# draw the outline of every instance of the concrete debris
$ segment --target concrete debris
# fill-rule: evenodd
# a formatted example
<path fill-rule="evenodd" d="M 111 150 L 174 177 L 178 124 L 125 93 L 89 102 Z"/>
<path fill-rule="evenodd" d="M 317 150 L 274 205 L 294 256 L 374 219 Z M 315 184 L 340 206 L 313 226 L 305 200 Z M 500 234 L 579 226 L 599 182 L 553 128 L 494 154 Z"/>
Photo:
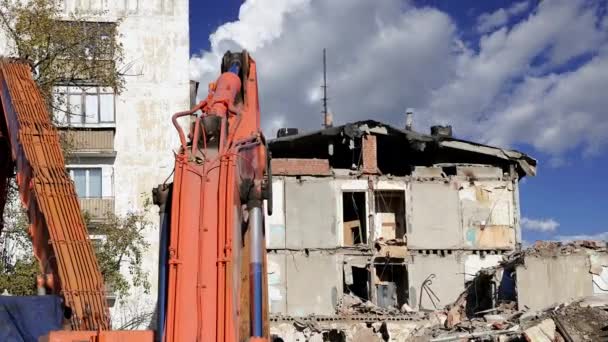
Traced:
<path fill-rule="evenodd" d="M 491 323 L 501 323 L 506 321 L 505 317 L 503 315 L 497 314 L 488 314 L 484 316 L 485 321 Z"/>
<path fill-rule="evenodd" d="M 385 240 L 381 237 L 375 241 L 376 257 L 393 258 L 406 258 L 408 255 L 408 251 L 406 247 L 406 243 L 401 239 L 395 239 Z"/>
<path fill-rule="evenodd" d="M 382 339 L 375 334 L 372 330 L 368 329 L 361 329 L 357 331 L 353 337 L 352 341 L 355 342 L 382 342 Z"/>
<path fill-rule="evenodd" d="M 419 314 L 406 305 L 402 306 L 401 311 L 397 308 L 389 307 L 384 308 L 377 305 L 368 300 L 364 301 L 360 298 L 350 294 L 344 294 L 340 302 L 337 306 L 337 310 L 338 314 L 342 315 L 365 314 L 388 315 L 386 316 L 397 315 L 403 313 L 410 313 L 416 315 Z"/>
<path fill-rule="evenodd" d="M 396 307 L 381 307 L 366 299 L 348 293 L 342 294 L 335 307 L 337 316 L 313 316 L 303 319 L 284 317 L 271 325 L 272 332 L 283 337 L 283 341 L 296 341 L 300 342 L 323 341 L 347 342 L 354 341 L 501 341 L 553 342 L 558 341 L 608 341 L 608 291 L 596 277 L 603 276 L 608 272 L 608 251 L 605 243 L 590 241 L 579 241 L 571 243 L 538 242 L 529 249 L 503 255 L 497 266 L 483 268 L 469 278 L 464 290 L 452 303 L 434 310 L 424 310 L 406 303 Z M 594 289 L 581 296 L 574 296 L 563 287 L 570 287 L 573 277 L 579 277 L 584 289 Z M 539 273 L 550 280 L 530 278 L 527 282 L 522 282 L 527 273 Z M 543 301 L 522 302 L 523 297 L 535 299 L 543 297 Z M 382 246 L 391 246 L 395 241 L 379 241 Z M 576 267 L 570 267 L 573 260 L 578 263 Z"/>
<path fill-rule="evenodd" d="M 273 334 L 283 337 L 283 341 L 299 341 L 303 342 L 322 341 L 348 342 L 355 341 L 433 341 L 437 342 L 452 341 L 526 341 L 530 342 L 577 341 L 608 341 L 608 299 L 583 298 L 553 306 L 540 311 L 516 311 L 512 304 L 498 306 L 482 316 L 474 317 L 467 317 L 464 308 L 466 296 L 461 296 L 456 302 L 445 309 L 427 313 L 411 313 L 409 318 L 401 317 L 400 321 L 389 315 L 345 316 L 342 321 L 327 321 L 320 317 L 310 317 L 306 319 L 286 319 L 282 324 L 272 324 Z"/>
<path fill-rule="evenodd" d="M 584 298 L 564 303 L 538 311 L 523 312 L 514 310 L 508 306 L 502 306 L 492 309 L 493 314 L 486 314 L 482 317 L 465 317 L 463 308 L 465 296 L 461 296 L 455 303 L 447 308 L 447 319 L 444 325 L 435 324 L 418 332 L 417 337 L 423 337 L 429 341 L 521 341 L 535 342 L 572 341 L 608 341 L 608 298 L 597 299 L 593 298 Z"/>
<path fill-rule="evenodd" d="M 401 308 L 401 312 L 404 313 L 412 313 L 416 311 L 413 309 L 406 303 L 407 304 L 403 304 Z"/>
<path fill-rule="evenodd" d="M 556 331 L 556 327 L 555 322 L 551 319 L 545 319 L 540 323 L 525 330 L 524 333 L 526 340 L 530 342 L 551 342 L 555 340 Z"/>

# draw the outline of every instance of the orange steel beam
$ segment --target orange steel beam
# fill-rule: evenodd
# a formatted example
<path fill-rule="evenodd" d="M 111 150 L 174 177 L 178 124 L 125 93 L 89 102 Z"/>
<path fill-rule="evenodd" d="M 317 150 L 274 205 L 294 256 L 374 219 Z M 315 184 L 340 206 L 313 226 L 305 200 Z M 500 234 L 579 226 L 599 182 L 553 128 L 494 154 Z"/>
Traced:
<path fill-rule="evenodd" d="M 261 132 L 257 85 L 256 64 L 244 51 L 239 57 L 233 70 L 230 63 L 223 65 L 224 72 L 210 88 L 209 96 L 191 110 L 175 114 L 172 120 L 179 134 L 181 147 L 176 157 L 172 199 L 169 246 L 167 304 L 164 341 L 207 341 L 228 342 L 256 340 L 268 341 L 267 306 L 263 301 L 263 317 L 256 317 L 265 324 L 260 336 L 254 335 L 249 311 L 251 307 L 249 267 L 250 258 L 247 251 L 255 247 L 251 245 L 249 238 L 251 228 L 245 227 L 252 206 L 260 210 L 262 204 L 267 158 L 264 138 Z M 185 116 L 196 116 L 188 140 L 176 120 Z M 264 246 L 257 246 L 263 249 L 262 258 L 266 256 Z M 265 272 L 261 273 L 265 285 Z M 235 58 L 233 54 L 227 53 L 230 58 Z M 195 115 L 200 110 L 202 115 Z"/>
<path fill-rule="evenodd" d="M 154 338 L 153 331 L 77 331 L 79 332 L 71 331 L 57 331 L 49 333 L 49 334 L 38 339 L 38 342 L 152 342 Z"/>
<path fill-rule="evenodd" d="M 110 328 L 109 311 L 107 305 L 103 281 L 81 212 L 73 184 L 65 169 L 64 158 L 56 129 L 52 124 L 46 104 L 32 77 L 29 64 L 4 61 L 0 63 L 0 97 L 2 104 L 0 147 L 0 160 L 12 160 L 16 167 L 16 177 L 22 204 L 27 210 L 30 223 L 29 232 L 33 242 L 34 252 L 46 281 L 46 286 L 55 294 L 61 295 L 64 299 L 64 304 L 72 310 L 71 325 L 73 330 L 105 330 Z M 5 199 L 7 177 L 11 175 L 5 170 L 0 170 L 0 210 Z M 8 140 L 10 148 L 2 144 Z"/>

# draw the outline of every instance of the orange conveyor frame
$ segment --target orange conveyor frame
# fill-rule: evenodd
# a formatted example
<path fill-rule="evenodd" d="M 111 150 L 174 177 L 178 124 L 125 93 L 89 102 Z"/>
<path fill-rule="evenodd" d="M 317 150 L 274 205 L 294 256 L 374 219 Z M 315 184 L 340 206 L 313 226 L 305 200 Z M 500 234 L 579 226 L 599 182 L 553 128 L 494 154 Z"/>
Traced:
<path fill-rule="evenodd" d="M 12 60 L 1 60 L 0 65 L 0 98 L 1 102 L 0 141 L 0 214 L 4 208 L 9 180 L 14 169 L 20 197 L 30 222 L 29 231 L 33 244 L 34 254 L 39 264 L 38 287 L 62 297 L 65 306 L 71 308 L 70 327 L 73 331 L 53 332 L 40 340 L 49 342 L 96 341 L 107 341 L 152 342 L 153 331 L 122 332 L 118 331 L 107 331 L 111 328 L 104 284 L 80 209 L 73 183 L 66 172 L 64 158 L 57 130 L 53 125 L 45 101 L 32 77 L 30 64 Z"/>

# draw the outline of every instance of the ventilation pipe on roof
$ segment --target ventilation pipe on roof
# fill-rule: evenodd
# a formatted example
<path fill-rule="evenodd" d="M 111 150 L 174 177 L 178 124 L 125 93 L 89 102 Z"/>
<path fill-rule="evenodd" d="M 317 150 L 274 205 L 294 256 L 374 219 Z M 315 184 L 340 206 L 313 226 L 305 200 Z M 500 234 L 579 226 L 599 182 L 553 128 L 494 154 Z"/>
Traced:
<path fill-rule="evenodd" d="M 434 125 L 436 126 L 431 126 L 431 135 L 437 137 L 452 137 L 453 132 L 452 130 L 452 126 L 450 125 L 443 126 L 441 125 Z"/>
<path fill-rule="evenodd" d="M 277 138 L 279 138 L 289 136 L 296 135 L 299 133 L 298 128 L 279 128 L 277 132 Z"/>
<path fill-rule="evenodd" d="M 412 129 L 413 123 L 413 109 L 411 108 L 407 108 L 406 111 L 406 122 L 405 129 L 409 131 L 413 130 Z"/>
<path fill-rule="evenodd" d="M 333 114 L 329 109 L 324 117 L 324 126 L 325 128 L 329 128 L 333 126 Z"/>

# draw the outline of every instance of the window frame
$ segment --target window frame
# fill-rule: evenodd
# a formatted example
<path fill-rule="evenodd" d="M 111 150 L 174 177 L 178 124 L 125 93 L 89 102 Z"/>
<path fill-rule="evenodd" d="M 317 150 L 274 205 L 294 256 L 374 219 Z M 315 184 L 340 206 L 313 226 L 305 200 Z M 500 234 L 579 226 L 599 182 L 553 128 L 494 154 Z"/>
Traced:
<path fill-rule="evenodd" d="M 99 166 L 69 166 L 66 168 L 70 177 L 70 178 L 74 183 L 75 188 L 77 195 L 78 193 L 76 186 L 74 170 L 85 170 L 85 196 L 78 196 L 82 199 L 92 198 L 98 199 L 104 198 L 103 193 L 104 188 L 103 183 L 103 167 Z M 99 196 L 90 196 L 90 189 L 91 185 L 90 178 L 90 170 L 99 170 Z"/>
<path fill-rule="evenodd" d="M 69 127 L 98 127 L 109 126 L 114 127 L 116 122 L 116 105 L 117 93 L 110 87 L 105 87 L 97 85 L 87 86 L 73 86 L 61 85 L 55 87 L 55 92 L 57 96 L 65 100 L 65 104 L 56 110 L 64 113 L 59 114 L 65 119 L 62 123 Z M 87 122 L 87 96 L 95 96 L 97 109 L 95 122 Z M 103 120 L 102 109 L 102 97 L 110 94 L 112 99 L 111 112 L 111 120 Z M 73 111 L 72 104 L 70 99 L 72 97 L 79 97 L 79 104 L 73 104 L 79 106 L 79 111 Z M 74 116 L 78 116 L 79 120 L 72 122 Z"/>

